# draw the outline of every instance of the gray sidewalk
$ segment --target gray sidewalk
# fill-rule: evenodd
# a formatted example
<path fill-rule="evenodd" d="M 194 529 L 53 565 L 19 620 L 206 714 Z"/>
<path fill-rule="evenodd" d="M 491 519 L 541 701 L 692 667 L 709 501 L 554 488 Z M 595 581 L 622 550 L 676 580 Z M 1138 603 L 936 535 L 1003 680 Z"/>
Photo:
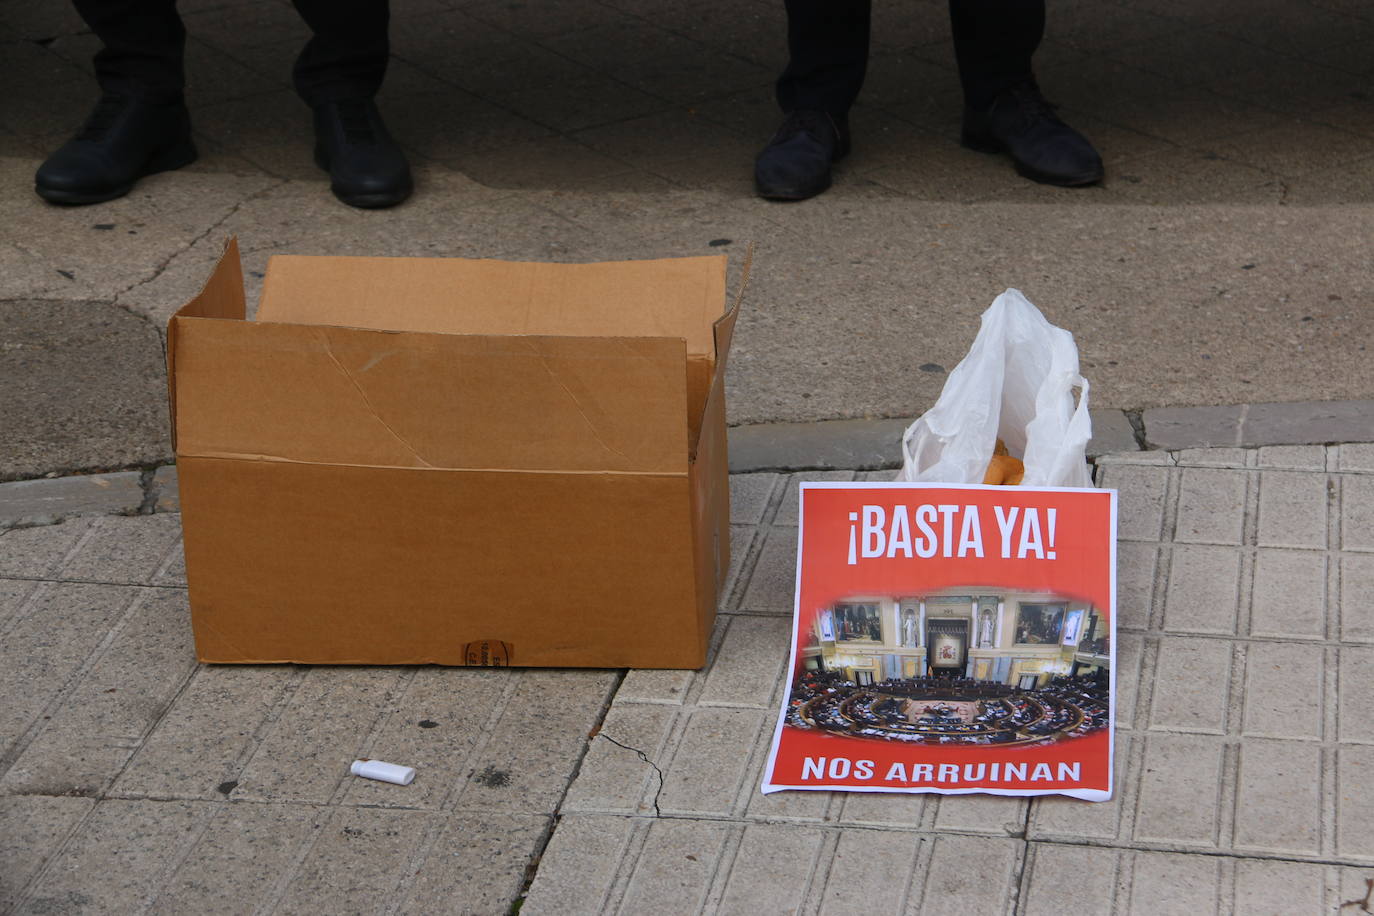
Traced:
<path fill-rule="evenodd" d="M 1374 874 L 1374 688 L 1374 445 L 1334 445 L 1121 453 L 1098 459 L 1100 484 L 1121 491 L 1116 798 L 1107 804 L 999 798 L 757 792 L 784 676 L 794 575 L 797 480 L 854 478 L 854 472 L 733 476 L 733 562 L 707 668 L 697 672 L 200 666 L 192 657 L 176 512 L 87 518 L 0 533 L 0 830 L 0 913 L 506 913 L 526 894 L 520 913 L 1009 913 L 1353 913 Z M 420 771 L 406 789 L 348 777 L 347 763 L 359 755 L 398 760 Z"/>

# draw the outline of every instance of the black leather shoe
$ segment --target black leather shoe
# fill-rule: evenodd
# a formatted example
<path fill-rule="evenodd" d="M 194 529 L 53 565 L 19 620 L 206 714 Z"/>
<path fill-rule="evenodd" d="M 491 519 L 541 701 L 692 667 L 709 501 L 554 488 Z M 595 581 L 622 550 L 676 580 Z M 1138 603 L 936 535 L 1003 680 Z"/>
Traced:
<path fill-rule="evenodd" d="M 330 173 L 332 193 L 344 203 L 359 208 L 382 208 L 397 205 L 409 197 L 413 189 L 411 173 L 403 152 L 388 132 L 373 101 L 369 99 L 352 99 L 322 104 L 314 108 L 314 125 L 316 136 L 315 159 L 318 166 Z"/>
<path fill-rule="evenodd" d="M 826 112 L 809 110 L 792 111 L 756 159 L 755 182 L 757 193 L 764 198 L 778 200 L 802 200 L 815 196 L 831 185 L 831 165 L 849 152 L 849 136 L 847 124 L 842 118 L 839 123 Z"/>
<path fill-rule="evenodd" d="M 993 153 L 1005 152 L 1010 155 L 1019 173 L 1035 181 L 1060 186 L 1081 186 L 1099 182 L 1103 177 L 1103 165 L 1099 154 L 1085 137 L 1059 119 L 1033 82 L 1028 81 L 1000 94 L 986 112 L 965 108 L 962 135 L 963 145 L 974 150 Z"/>
<path fill-rule="evenodd" d="M 102 96 L 80 133 L 52 154 L 35 173 L 35 191 L 51 203 L 72 205 L 89 204 L 110 200 L 127 194 L 139 178 L 162 171 L 179 168 L 193 162 L 198 155 L 191 138 L 189 115 L 183 103 L 157 103 L 131 96 L 110 94 Z"/>

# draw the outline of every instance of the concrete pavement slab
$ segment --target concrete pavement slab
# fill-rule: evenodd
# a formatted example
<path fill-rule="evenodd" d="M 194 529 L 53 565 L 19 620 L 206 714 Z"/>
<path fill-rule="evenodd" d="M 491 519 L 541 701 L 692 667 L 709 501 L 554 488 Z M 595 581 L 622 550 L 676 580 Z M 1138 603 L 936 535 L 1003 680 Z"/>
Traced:
<path fill-rule="evenodd" d="M 0 870 L 0 905 L 7 913 L 18 903 L 21 891 L 42 869 L 45 864 L 95 805 L 94 800 L 83 798 L 56 798 L 40 796 L 0 796 L 0 860 L 6 864 Z"/>
<path fill-rule="evenodd" d="M 0 528 L 45 525 L 73 516 L 114 514 L 131 515 L 137 513 L 144 499 L 140 472 L 118 472 L 116 473 L 16 481 L 0 484 Z"/>

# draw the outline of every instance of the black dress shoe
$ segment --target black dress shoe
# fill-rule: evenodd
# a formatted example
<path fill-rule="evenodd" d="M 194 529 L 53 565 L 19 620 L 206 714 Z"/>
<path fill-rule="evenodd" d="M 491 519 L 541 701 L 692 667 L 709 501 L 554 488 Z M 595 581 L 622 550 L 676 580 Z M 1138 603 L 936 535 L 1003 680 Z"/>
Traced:
<path fill-rule="evenodd" d="M 193 162 L 198 155 L 191 138 L 189 114 L 181 102 L 161 103 L 124 95 L 107 94 L 101 98 L 79 134 L 52 154 L 35 173 L 35 191 L 48 202 L 71 205 L 90 204 L 110 200 L 127 194 L 139 178 L 161 171 L 179 168 Z"/>
<path fill-rule="evenodd" d="M 411 173 L 403 152 L 389 134 L 373 101 L 369 99 L 352 99 L 322 104 L 314 108 L 314 125 L 316 136 L 315 159 L 318 166 L 330 173 L 332 193 L 344 203 L 358 208 L 382 208 L 396 205 L 408 198 L 413 190 Z"/>
<path fill-rule="evenodd" d="M 1103 176 L 1103 165 L 1099 154 L 1085 137 L 1059 119 L 1033 82 L 1026 82 L 1000 94 L 986 112 L 965 108 L 962 135 L 963 146 L 979 151 L 1009 153 L 1019 174 L 1036 181 L 1059 186 L 1080 186 L 1099 182 Z"/>
<path fill-rule="evenodd" d="M 816 196 L 831 185 L 831 165 L 849 152 L 849 137 L 847 123 L 842 119 L 838 122 L 826 112 L 809 110 L 792 111 L 756 159 L 755 182 L 757 193 L 764 198 L 778 200 L 801 200 Z"/>

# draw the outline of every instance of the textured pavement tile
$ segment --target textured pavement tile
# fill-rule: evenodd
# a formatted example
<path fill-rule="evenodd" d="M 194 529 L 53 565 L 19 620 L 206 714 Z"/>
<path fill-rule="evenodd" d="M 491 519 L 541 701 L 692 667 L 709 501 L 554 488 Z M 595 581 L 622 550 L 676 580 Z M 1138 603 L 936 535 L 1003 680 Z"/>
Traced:
<path fill-rule="evenodd" d="M 141 584 L 150 583 L 161 568 L 169 553 L 181 541 L 180 515 L 164 515 L 151 517 L 109 518 L 96 519 L 92 522 L 89 535 L 57 574 L 63 579 Z"/>
<path fill-rule="evenodd" d="M 1355 443 L 1353 444 L 1341 444 L 1332 449 L 1338 453 L 1339 470 L 1344 471 L 1374 471 L 1374 444 L 1364 443 Z"/>
<path fill-rule="evenodd" d="M 770 502 L 779 475 L 767 473 L 755 474 L 731 474 L 730 482 L 731 523 L 738 525 L 758 525 L 763 519 L 764 513 Z"/>
<path fill-rule="evenodd" d="M 1341 648 L 1338 657 L 1338 730 L 1339 740 L 1343 742 L 1360 742 L 1374 744 L 1374 716 L 1370 715 L 1374 707 L 1374 649 L 1360 648 Z"/>
<path fill-rule="evenodd" d="M 1105 488 L 1116 488 L 1119 492 L 1118 529 L 1120 540 L 1160 541 L 1163 526 L 1164 502 L 1168 473 L 1167 469 L 1114 463 L 1104 467 L 1099 485 Z"/>
<path fill-rule="evenodd" d="M 1258 466 L 1262 468 L 1279 468 L 1309 471 L 1324 471 L 1327 465 L 1327 447 L 1320 445 L 1281 445 L 1258 448 L 1257 453 Z M 1321 546 L 1326 546 L 1324 541 Z"/>
<path fill-rule="evenodd" d="M 776 526 L 793 526 L 799 523 L 799 508 L 800 482 L 816 482 L 835 481 L 839 482 L 852 481 L 855 475 L 853 471 L 813 471 L 791 474 L 783 477 L 781 484 L 782 499 L 771 522 Z"/>
<path fill-rule="evenodd" d="M 47 707 L 74 685 L 74 677 L 102 645 L 111 627 L 126 614 L 138 596 L 131 589 L 100 585 L 44 585 L 39 589 L 17 619 L 12 619 L 0 639 L 0 694 L 7 698 L 0 706 L 0 761 L 11 761 L 21 736 Z"/>
<path fill-rule="evenodd" d="M 1047 796 L 1034 799 L 1027 834 L 1030 839 L 1059 839 L 1075 841 L 1087 838 L 1114 842 L 1120 832 L 1123 813 L 1133 805 L 1135 794 L 1132 783 L 1127 779 L 1128 765 L 1133 742 L 1130 736 L 1118 734 L 1115 748 L 1114 767 L 1113 798 L 1106 802 L 1087 802 L 1060 796 Z"/>
<path fill-rule="evenodd" d="M 831 811 L 837 811 L 845 798 L 869 793 L 834 793 L 822 791 L 784 791 L 765 795 L 760 791 L 768 748 L 776 723 L 775 715 L 770 717 L 754 755 L 755 765 L 745 781 L 743 789 L 747 799 L 745 817 L 750 820 L 771 822 L 782 821 L 819 824 L 832 819 Z M 883 794 L 883 800 L 891 805 L 886 815 L 899 819 L 912 808 L 903 804 L 897 796 Z M 906 826 L 917 826 L 913 823 Z"/>
<path fill-rule="evenodd" d="M 933 808 L 933 796 L 920 794 L 855 793 L 834 793 L 840 804 L 838 820 L 845 826 L 895 827 L 915 830 L 920 827 L 928 807 Z M 811 795 L 822 796 L 828 793 L 775 793 L 772 797 L 783 795 Z"/>
<path fill-rule="evenodd" d="M 1324 652 L 1320 647 L 1256 642 L 1249 644 L 1247 651 L 1242 731 L 1245 735 L 1278 738 L 1303 738 L 1319 740 L 1323 737 L 1323 688 L 1325 680 Z"/>
<path fill-rule="evenodd" d="M 717 910 L 721 914 L 746 914 L 766 912 L 798 912 L 817 873 L 824 834 L 819 830 L 808 827 L 781 825 L 751 824 L 745 829 Z"/>
<path fill-rule="evenodd" d="M 1154 544 L 1119 541 L 1117 547 L 1117 594 L 1118 626 L 1143 629 L 1149 626 L 1153 601 L 1156 570 L 1159 550 Z"/>
<path fill-rule="evenodd" d="M 1327 545 L 1327 507 L 1330 500 L 1327 481 L 1324 474 L 1267 472 L 1260 475 L 1260 488 L 1258 544 L 1263 547 L 1281 547 L 1325 549 Z"/>
<path fill-rule="evenodd" d="M 89 529 L 92 521 L 88 519 L 78 519 L 56 525 L 14 530 L 0 530 L 0 575 L 21 578 L 50 578 Z"/>
<path fill-rule="evenodd" d="M 1141 670 L 1144 642 L 1143 638 L 1136 634 L 1118 634 L 1117 649 L 1116 693 L 1118 728 L 1136 728 L 1138 685 L 1142 676 Z"/>
<path fill-rule="evenodd" d="M 1251 603 L 1250 628 L 1251 635 L 1306 639 L 1320 639 L 1325 637 L 1330 623 L 1326 590 L 1328 556 L 1323 552 L 1262 549 L 1256 550 L 1253 595 Z"/>
<path fill-rule="evenodd" d="M 730 827 L 726 824 L 696 821 L 658 820 L 651 824 L 619 909 L 622 913 L 653 913 L 668 907 L 684 912 L 695 912 L 702 907 L 710 890 L 720 858 L 730 833 Z"/>
<path fill-rule="evenodd" d="M 1237 551 L 1223 547 L 1200 545 L 1178 545 L 1173 548 L 1165 601 L 1164 627 L 1170 631 L 1230 635 L 1235 629 L 1240 567 L 1240 557 Z"/>
<path fill-rule="evenodd" d="M 1243 529 L 1247 476 L 1245 472 L 1214 469 L 1186 468 L 1182 471 L 1175 536 L 1175 542 L 1240 545 Z"/>
<path fill-rule="evenodd" d="M 568 816 L 561 820 L 541 859 L 539 868 L 520 913 L 536 916 L 593 915 L 604 913 L 607 894 L 614 882 L 635 822 L 632 818 L 595 816 Z"/>
<path fill-rule="evenodd" d="M 1024 799 L 975 794 L 958 796 L 938 796 L 934 830 L 983 834 L 998 836 L 1023 836 L 1028 801 Z"/>
<path fill-rule="evenodd" d="M 16 904 L 25 886 L 37 875 L 48 860 L 62 845 L 70 833 L 96 803 L 86 798 L 59 798 L 40 796 L 0 796 L 0 871 L 0 907 L 7 912 Z"/>
<path fill-rule="evenodd" d="M 1367 552 L 1374 551 L 1374 476 L 1344 475 L 1341 481 L 1341 550 Z"/>
<path fill-rule="evenodd" d="M 1315 855 L 1320 853 L 1321 816 L 1320 805 L 1322 758 L 1320 747 L 1308 742 L 1246 738 L 1241 747 L 1236 806 L 1235 848 L 1284 854 Z"/>
<path fill-rule="evenodd" d="M 909 881 L 922 839 L 915 834 L 895 831 L 875 831 L 853 829 L 841 834 L 830 864 L 819 911 L 824 916 L 843 916 L 859 912 L 899 913 L 903 908 Z"/>
<path fill-rule="evenodd" d="M 549 819 L 544 817 L 504 814 L 496 818 L 477 814 L 456 814 L 451 816 L 420 867 L 408 896 L 395 912 L 414 915 L 434 913 L 436 905 L 469 913 L 506 914 L 522 888 L 527 868 L 549 828 Z"/>
<path fill-rule="evenodd" d="M 766 714 L 758 710 L 715 708 L 698 708 L 685 728 L 678 748 L 665 772 L 664 786 L 659 798 L 661 812 L 687 815 L 702 814 L 722 816 L 730 814 L 749 761 L 741 749 L 755 747 Z"/>
<path fill-rule="evenodd" d="M 942 835 L 935 838 L 921 894 L 917 895 L 913 886 L 906 913 L 924 916 L 953 916 L 970 913 L 991 914 L 1011 912 L 1014 902 L 1015 873 L 1022 857 L 1022 844 L 1016 840 L 952 835 Z M 969 863 L 978 863 L 975 869 Z"/>
<path fill-rule="evenodd" d="M 1344 556 L 1340 562 L 1341 585 L 1340 590 L 1340 638 L 1344 641 L 1374 643 L 1374 557 L 1362 556 Z"/>
<path fill-rule="evenodd" d="M 1030 871 L 1025 893 L 1025 916 L 1057 916 L 1078 909 L 1089 900 L 1097 912 L 1113 912 L 1112 902 L 1116 894 L 1119 853 L 1115 850 L 1095 847 L 1061 845 L 1049 843 L 1033 843 L 1030 847 Z"/>
<path fill-rule="evenodd" d="M 692 671 L 665 669 L 661 670 L 633 669 L 628 671 L 615 696 L 615 702 L 661 703 L 678 705 L 682 704 L 696 673 Z"/>
<path fill-rule="evenodd" d="M 416 669 L 404 693 L 359 756 L 400 763 L 417 769 L 416 781 L 404 787 L 367 779 L 350 779 L 344 799 L 344 804 L 439 808 L 454 791 L 464 783 L 472 767 L 471 756 L 490 732 L 491 719 L 514 675 L 508 670 L 425 667 Z"/>
<path fill-rule="evenodd" d="M 1321 865 L 1265 860 L 1238 859 L 1235 863 L 1234 895 L 1233 912 L 1239 916 L 1258 916 L 1262 914 L 1313 913 L 1321 911 L 1325 903 L 1325 868 Z"/>
<path fill-rule="evenodd" d="M 241 772 L 232 798 L 257 801 L 325 803 L 331 799 L 345 780 L 352 780 L 348 768 L 351 761 L 361 756 L 363 744 L 403 677 L 396 668 L 332 667 L 309 667 L 305 676 Z"/>
<path fill-rule="evenodd" d="M 363 808 L 345 809 L 338 811 L 326 826 L 320 828 L 308 852 L 273 912 L 285 914 L 317 914 L 323 912 L 374 912 L 390 905 L 404 881 L 414 874 L 418 850 L 428 834 L 442 825 L 439 815 L 421 812 Z"/>
<path fill-rule="evenodd" d="M 44 587 L 41 583 L 31 580 L 16 580 L 0 579 L 0 632 L 4 632 L 10 619 L 23 611 L 28 601 L 36 595 Z"/>
<path fill-rule="evenodd" d="M 299 677 L 296 670 L 288 666 L 204 666 L 200 666 L 184 689 L 144 741 L 112 789 L 115 795 L 218 799 L 233 791 L 241 770 L 253 750 L 259 729 L 265 725 L 285 688 Z"/>
<path fill-rule="evenodd" d="M 455 802 L 458 808 L 552 814 L 575 771 L 576 760 L 580 760 L 593 727 L 602 717 L 608 695 L 618 676 L 613 672 L 589 670 L 528 670 L 524 671 L 513 695 L 492 731 L 492 739 L 473 760 L 468 780 Z"/>
<path fill-rule="evenodd" d="M 725 578 L 721 586 L 718 601 L 718 612 L 727 613 L 736 610 L 735 597 L 741 575 L 746 568 L 752 567 L 759 542 L 758 529 L 752 526 L 731 525 L 730 530 L 730 559 Z"/>
<path fill-rule="evenodd" d="M 202 832 L 217 808 L 209 803 L 102 800 L 84 824 L 52 862 L 37 885 L 30 889 L 20 912 L 37 914 L 73 912 L 97 914 L 123 914 L 142 911 Z"/>
<path fill-rule="evenodd" d="M 788 615 L 789 620 L 795 604 L 797 537 L 797 529 L 789 527 L 773 527 L 768 530 L 757 560 L 739 604 L 741 611 L 764 611 Z"/>
<path fill-rule="evenodd" d="M 1338 748 L 1336 783 L 1337 788 L 1336 819 L 1337 827 L 1336 846 L 1338 855 L 1355 861 L 1374 862 L 1374 787 L 1369 778 L 1370 772 L 1374 772 L 1374 747 L 1366 745 L 1343 745 Z"/>
<path fill-rule="evenodd" d="M 768 707 L 781 680 L 781 672 L 788 655 L 792 627 L 790 620 L 780 617 L 733 617 L 696 701 L 702 706 L 745 706 Z"/>
<path fill-rule="evenodd" d="M 189 913 L 208 914 L 251 914 L 261 907 L 274 888 L 287 879 L 295 867 L 299 850 L 332 816 L 325 809 L 302 806 L 253 805 L 222 805 L 182 862 L 156 892 L 149 913 L 169 915 Z"/>
<path fill-rule="evenodd" d="M 606 715 L 597 738 L 593 739 L 581 764 L 578 774 L 563 803 L 562 810 L 573 812 L 632 814 L 651 813 L 662 779 L 661 772 L 655 769 L 676 714 L 674 707 L 617 702 Z"/>
<path fill-rule="evenodd" d="M 1224 746 L 1218 738 L 1151 734 L 1146 741 L 1135 825 L 1135 839 L 1184 846 L 1216 846 Z"/>
<path fill-rule="evenodd" d="M 1135 855 L 1129 908 L 1128 912 L 1134 916 L 1185 916 L 1220 912 L 1221 871 L 1224 860 L 1220 857 L 1138 851 Z"/>
<path fill-rule="evenodd" d="M 85 794 L 102 791 L 120 772 L 153 724 L 160 718 L 195 667 L 184 593 L 168 590 L 142 590 L 110 646 L 98 658 L 60 708 L 42 728 L 0 781 L 0 791 L 40 792 L 46 794 Z"/>
<path fill-rule="evenodd" d="M 1225 734 L 1232 649 L 1228 641 L 1191 637 L 1164 637 L 1159 640 L 1154 676 L 1154 687 L 1149 726 L 1154 729 L 1214 734 Z"/>

